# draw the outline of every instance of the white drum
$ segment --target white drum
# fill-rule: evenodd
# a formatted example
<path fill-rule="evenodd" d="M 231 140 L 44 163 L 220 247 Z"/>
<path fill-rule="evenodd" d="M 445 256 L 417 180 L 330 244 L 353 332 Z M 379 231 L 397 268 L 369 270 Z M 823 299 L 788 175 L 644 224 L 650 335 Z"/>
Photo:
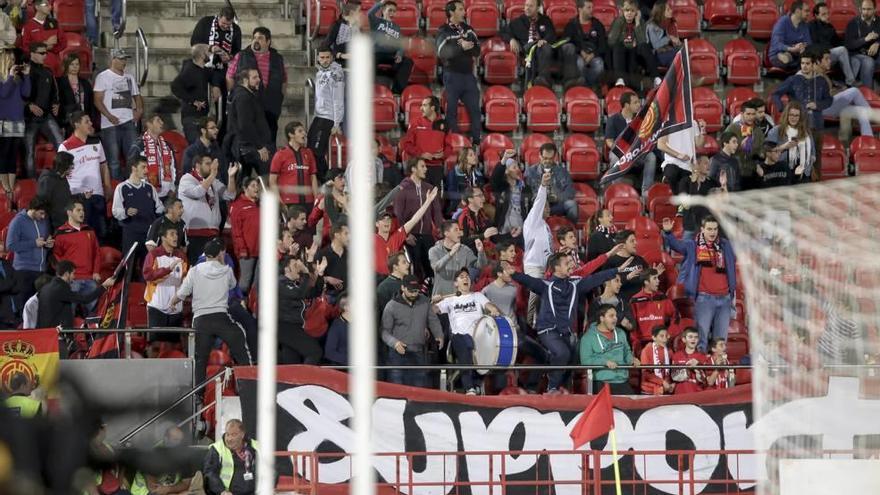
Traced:
<path fill-rule="evenodd" d="M 515 326 L 508 318 L 484 316 L 476 324 L 473 335 L 474 345 L 474 361 L 475 365 L 506 366 L 513 365 L 516 361 L 518 342 Z M 486 374 L 489 370 L 476 370 L 481 374 Z"/>

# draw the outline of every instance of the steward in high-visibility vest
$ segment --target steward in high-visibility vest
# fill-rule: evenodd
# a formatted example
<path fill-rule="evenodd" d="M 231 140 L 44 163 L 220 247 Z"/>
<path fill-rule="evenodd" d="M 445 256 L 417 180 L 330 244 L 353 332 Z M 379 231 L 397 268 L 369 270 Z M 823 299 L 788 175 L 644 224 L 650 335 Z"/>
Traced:
<path fill-rule="evenodd" d="M 246 433 L 242 424 L 239 420 L 230 420 L 226 426 L 226 432 L 221 439 L 210 446 L 204 462 L 203 471 L 206 492 L 211 495 L 220 495 L 226 493 L 230 493 L 234 495 L 250 495 L 255 492 L 256 484 L 256 458 L 258 446 L 257 441 L 246 438 Z"/>
<path fill-rule="evenodd" d="M 192 477 L 184 478 L 179 471 L 154 475 L 146 475 L 138 471 L 134 476 L 130 489 L 131 495 L 153 495 L 157 493 L 168 495 L 184 494 L 189 493 L 192 483 Z M 177 426 L 172 426 L 166 430 L 163 440 L 157 446 L 172 449 L 182 448 L 187 450 L 188 446 L 183 445 L 184 433 Z"/>
<path fill-rule="evenodd" d="M 10 395 L 5 399 L 4 404 L 7 409 L 23 418 L 32 418 L 42 413 L 41 401 L 29 397 L 36 387 L 26 375 L 20 372 L 15 372 L 11 377 L 9 383 Z"/>

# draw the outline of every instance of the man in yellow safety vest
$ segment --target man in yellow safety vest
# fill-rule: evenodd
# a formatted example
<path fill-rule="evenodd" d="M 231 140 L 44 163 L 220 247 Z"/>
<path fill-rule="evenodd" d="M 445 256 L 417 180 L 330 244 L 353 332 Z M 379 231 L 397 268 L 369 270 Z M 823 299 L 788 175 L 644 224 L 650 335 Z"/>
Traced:
<path fill-rule="evenodd" d="M 9 384 L 10 393 L 4 402 L 6 408 L 23 418 L 32 418 L 42 413 L 42 405 L 40 401 L 32 398 L 30 396 L 36 386 L 24 373 L 17 372 L 12 375 Z"/>
<path fill-rule="evenodd" d="M 130 490 L 131 495 L 171 495 L 192 493 L 191 487 L 193 482 L 193 478 L 185 478 L 178 472 L 153 475 L 141 472 L 137 472 L 132 482 Z M 167 448 L 183 448 L 184 433 L 178 426 L 171 426 L 166 431 L 161 446 Z"/>
<path fill-rule="evenodd" d="M 251 495 L 255 493 L 256 485 L 256 469 L 257 441 L 248 438 L 244 426 L 240 420 L 232 419 L 226 423 L 225 434 L 210 447 L 204 462 L 203 471 L 206 492 L 211 495 Z"/>

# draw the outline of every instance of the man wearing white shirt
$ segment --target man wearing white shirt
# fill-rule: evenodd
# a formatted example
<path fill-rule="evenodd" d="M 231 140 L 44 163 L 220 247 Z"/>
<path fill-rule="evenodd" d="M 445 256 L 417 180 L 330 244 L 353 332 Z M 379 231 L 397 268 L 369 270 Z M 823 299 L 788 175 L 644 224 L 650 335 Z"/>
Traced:
<path fill-rule="evenodd" d="M 96 78 L 94 87 L 95 107 L 101 114 L 101 139 L 107 151 L 110 167 L 114 177 L 119 180 L 124 179 L 119 157 L 130 150 L 136 138 L 136 125 L 140 120 L 143 113 L 144 105 L 137 82 L 133 76 L 125 72 L 128 56 L 124 49 L 112 49 L 110 67 L 99 74 Z"/>
<path fill-rule="evenodd" d="M 660 137 L 657 142 L 657 148 L 664 153 L 664 160 L 661 169 L 664 177 L 671 188 L 674 194 L 679 194 L 678 185 L 682 177 L 689 175 L 692 171 L 696 147 L 702 146 L 705 138 L 705 121 L 700 119 L 687 129 Z"/>
<path fill-rule="evenodd" d="M 524 254 L 523 262 L 525 274 L 540 279 L 544 278 L 547 260 L 552 253 L 552 234 L 546 219 L 549 215 L 549 207 L 547 203 L 547 188 L 551 179 L 550 172 L 545 172 L 531 208 L 523 224 Z M 527 321 L 533 325 L 538 303 L 538 297 L 532 292 L 529 296 L 527 315 Z"/>
<path fill-rule="evenodd" d="M 86 223 L 94 228 L 98 237 L 103 239 L 105 230 L 106 199 L 112 195 L 110 173 L 101 140 L 90 136 L 94 131 L 92 121 L 88 114 L 81 112 L 74 112 L 70 117 L 70 121 L 74 128 L 72 135 L 59 146 L 58 151 L 64 151 L 73 155 L 73 168 L 67 178 L 71 195 L 83 195 L 86 219 Z"/>
<path fill-rule="evenodd" d="M 474 345 L 473 334 L 478 321 L 487 313 L 491 316 L 497 316 L 501 314 L 496 306 L 490 302 L 482 292 L 471 292 L 471 278 L 467 268 L 462 268 L 456 277 L 454 284 L 456 293 L 439 301 L 436 305 L 439 312 L 448 315 L 451 329 L 451 343 L 457 363 L 463 365 L 473 365 L 473 357 Z M 476 395 L 477 389 L 474 382 L 475 372 L 466 370 L 461 373 L 462 386 L 466 389 L 466 395 Z"/>

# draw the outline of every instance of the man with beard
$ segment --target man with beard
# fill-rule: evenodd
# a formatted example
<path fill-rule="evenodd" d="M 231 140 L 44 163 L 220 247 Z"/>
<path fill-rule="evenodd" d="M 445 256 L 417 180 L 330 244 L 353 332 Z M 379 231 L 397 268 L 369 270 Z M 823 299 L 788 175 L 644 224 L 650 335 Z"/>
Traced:
<path fill-rule="evenodd" d="M 237 54 L 229 64 L 226 74 L 226 84 L 228 89 L 232 90 L 235 84 L 235 75 L 245 69 L 256 69 L 259 73 L 261 83 L 258 88 L 270 134 L 269 148 L 274 150 L 278 127 L 278 122 L 281 112 L 287 80 L 283 57 L 272 46 L 271 30 L 264 27 L 257 27 L 252 31 L 253 39 L 251 45 Z"/>
<path fill-rule="evenodd" d="M 209 47 L 205 44 L 195 44 L 191 50 L 191 60 L 184 61 L 180 72 L 171 84 L 171 90 L 175 97 L 179 99 L 181 104 L 181 120 L 183 131 L 188 143 L 193 144 L 199 137 L 199 121 L 208 116 L 210 110 L 208 98 L 208 88 L 215 89 L 213 82 L 211 70 L 206 67 L 211 58 L 209 54 Z"/>
<path fill-rule="evenodd" d="M 274 137 L 266 117 L 266 112 L 259 92 L 261 85 L 261 79 L 260 72 L 255 68 L 245 68 L 238 72 L 236 79 L 239 83 L 232 91 L 230 97 L 230 106 L 228 114 L 230 135 L 226 138 L 232 140 L 230 144 L 233 157 L 237 157 L 242 164 L 243 170 L 243 176 L 249 176 L 254 170 L 259 175 L 268 175 L 271 155 L 270 149 L 274 149 Z"/>
<path fill-rule="evenodd" d="M 327 266 L 326 258 L 315 264 L 313 274 L 303 261 L 294 257 L 288 257 L 282 263 L 284 273 L 279 282 L 279 307 L 285 309 L 279 312 L 279 331 L 278 338 L 280 346 L 279 364 L 319 364 L 323 351 L 319 341 L 305 333 L 304 327 L 305 323 L 304 316 L 306 305 L 305 300 L 319 296 L 324 288 L 324 272 Z"/>
<path fill-rule="evenodd" d="M 393 366 L 427 365 L 426 352 L 426 335 L 429 331 L 436 341 L 439 349 L 443 347 L 443 332 L 438 318 L 432 309 L 430 300 L 420 293 L 422 284 L 420 280 L 411 274 L 403 278 L 401 292 L 385 306 L 382 313 L 381 326 L 381 337 L 387 348 L 387 358 L 385 364 Z M 393 369 L 387 373 L 388 382 L 413 386 L 428 387 L 427 373 L 421 371 Z"/>

